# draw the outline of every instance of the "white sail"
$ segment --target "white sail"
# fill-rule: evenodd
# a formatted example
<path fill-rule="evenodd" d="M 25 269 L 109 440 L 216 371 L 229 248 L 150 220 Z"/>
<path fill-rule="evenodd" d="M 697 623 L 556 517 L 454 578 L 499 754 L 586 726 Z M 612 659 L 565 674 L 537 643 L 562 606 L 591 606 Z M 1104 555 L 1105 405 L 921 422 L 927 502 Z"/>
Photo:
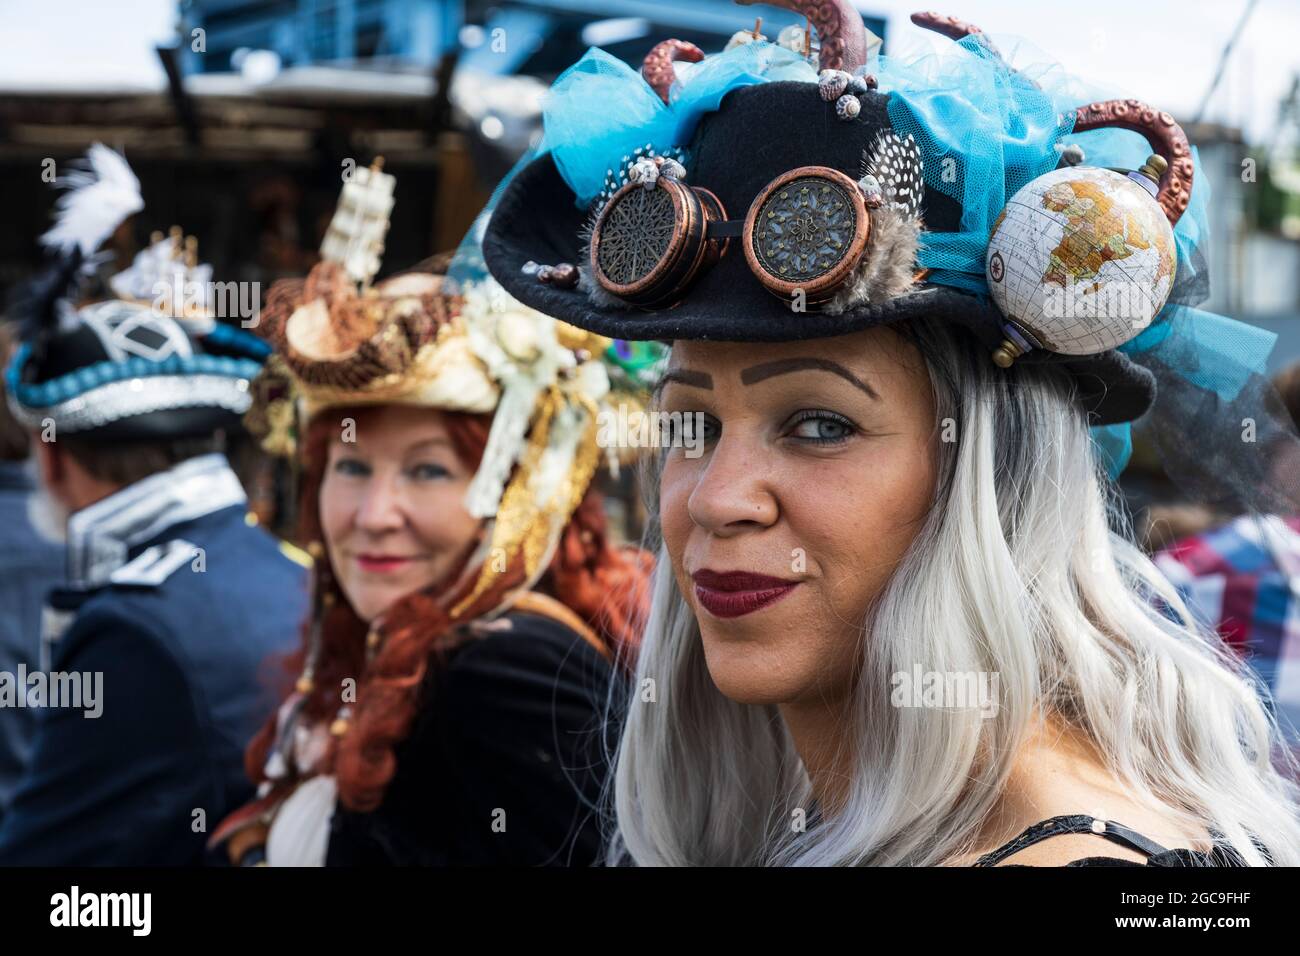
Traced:
<path fill-rule="evenodd" d="M 321 246 L 321 254 L 324 259 L 340 263 L 352 279 L 364 287 L 368 286 L 380 269 L 385 239 L 394 202 L 395 177 L 381 172 L 377 166 L 358 168 L 343 187 L 338 205 Z"/>

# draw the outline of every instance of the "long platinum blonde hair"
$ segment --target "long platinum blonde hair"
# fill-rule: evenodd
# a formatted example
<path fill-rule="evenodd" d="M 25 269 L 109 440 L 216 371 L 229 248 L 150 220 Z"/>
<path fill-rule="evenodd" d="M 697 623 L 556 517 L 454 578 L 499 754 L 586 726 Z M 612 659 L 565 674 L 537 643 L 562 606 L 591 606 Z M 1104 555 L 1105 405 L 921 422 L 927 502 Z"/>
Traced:
<path fill-rule="evenodd" d="M 1132 543 L 1129 523 L 1092 449 L 1085 418 L 1073 398 L 1071 380 L 1055 367 L 1023 365 L 1003 373 L 963 334 L 928 321 L 894 327 L 924 355 L 935 397 L 938 474 L 934 504 L 904 559 L 862 622 L 861 671 L 852 702 L 848 760 L 854 770 L 842 807 L 813 827 L 793 826 L 815 803 L 810 781 L 776 707 L 733 703 L 715 688 L 706 665 L 698 626 L 660 547 L 653 599 L 608 795 L 612 815 L 608 862 L 647 865 L 939 865 L 967 855 L 1008 780 L 1013 758 L 1043 711 L 1061 717 L 1092 740 L 1135 801 L 1169 812 L 1190 828 L 1209 827 L 1253 865 L 1300 865 L 1300 825 L 1295 767 L 1257 683 L 1217 637 L 1198 623 L 1152 562 Z M 890 678 L 919 662 L 929 671 L 996 673 L 1000 692 L 994 717 L 973 708 L 892 707 Z M 657 467 L 645 485 L 653 518 L 659 500 Z M 955 441 L 941 439 L 945 419 Z"/>

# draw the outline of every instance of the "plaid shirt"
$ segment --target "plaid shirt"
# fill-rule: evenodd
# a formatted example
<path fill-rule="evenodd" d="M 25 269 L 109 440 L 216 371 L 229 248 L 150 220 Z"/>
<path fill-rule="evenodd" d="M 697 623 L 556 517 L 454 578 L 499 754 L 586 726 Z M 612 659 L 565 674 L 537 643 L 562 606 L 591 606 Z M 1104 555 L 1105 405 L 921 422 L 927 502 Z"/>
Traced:
<path fill-rule="evenodd" d="M 1196 615 L 1215 628 L 1224 641 L 1245 659 L 1271 690 L 1280 724 L 1285 728 L 1289 722 L 1292 739 L 1300 738 L 1300 516 L 1287 518 L 1244 516 L 1218 528 L 1182 540 L 1156 555 L 1154 560 Z"/>

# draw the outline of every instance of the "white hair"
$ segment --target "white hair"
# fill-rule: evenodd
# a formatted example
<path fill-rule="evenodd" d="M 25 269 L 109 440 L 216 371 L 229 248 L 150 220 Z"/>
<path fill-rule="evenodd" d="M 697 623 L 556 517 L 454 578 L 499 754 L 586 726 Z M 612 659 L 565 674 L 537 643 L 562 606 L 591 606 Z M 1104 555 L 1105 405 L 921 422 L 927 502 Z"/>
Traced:
<path fill-rule="evenodd" d="M 862 622 L 861 673 L 853 694 L 846 758 L 855 770 L 838 811 L 804 830 L 791 824 L 816 803 L 810 781 L 776 706 L 734 703 L 715 688 L 706 665 L 698 626 L 660 547 L 648 620 L 608 793 L 612 814 L 608 862 L 647 865 L 937 865 L 968 855 L 1006 785 L 1016 753 L 1044 712 L 1060 718 L 1090 738 L 1133 799 L 1187 826 L 1208 828 L 1252 865 L 1300 863 L 1296 764 L 1266 703 L 1264 688 L 1212 632 L 1197 624 L 1175 590 L 1137 546 L 1113 485 L 1101 470 L 1069 378 L 1054 366 L 1022 362 L 1003 372 L 966 335 L 927 321 L 893 327 L 924 355 L 935 398 L 938 475 L 934 504 L 906 555 Z M 991 718 L 974 708 L 892 707 L 890 678 L 920 662 L 928 671 L 995 673 L 999 682 L 998 708 Z M 653 466 L 646 487 L 651 515 L 657 510 L 658 476 Z M 945 420 L 955 441 L 940 440 Z"/>

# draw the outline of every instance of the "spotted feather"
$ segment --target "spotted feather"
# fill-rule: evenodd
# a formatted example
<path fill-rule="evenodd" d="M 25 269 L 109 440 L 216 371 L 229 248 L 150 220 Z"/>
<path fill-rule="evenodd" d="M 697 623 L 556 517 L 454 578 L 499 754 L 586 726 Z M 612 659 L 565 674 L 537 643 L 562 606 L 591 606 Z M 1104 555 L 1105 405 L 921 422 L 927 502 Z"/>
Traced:
<path fill-rule="evenodd" d="M 874 176 L 880 185 L 885 201 L 907 218 L 914 218 L 919 214 L 924 188 L 922 176 L 923 164 L 916 142 L 910 132 L 904 139 L 891 130 L 883 130 L 878 135 L 871 149 L 864 152 L 863 172 Z"/>

